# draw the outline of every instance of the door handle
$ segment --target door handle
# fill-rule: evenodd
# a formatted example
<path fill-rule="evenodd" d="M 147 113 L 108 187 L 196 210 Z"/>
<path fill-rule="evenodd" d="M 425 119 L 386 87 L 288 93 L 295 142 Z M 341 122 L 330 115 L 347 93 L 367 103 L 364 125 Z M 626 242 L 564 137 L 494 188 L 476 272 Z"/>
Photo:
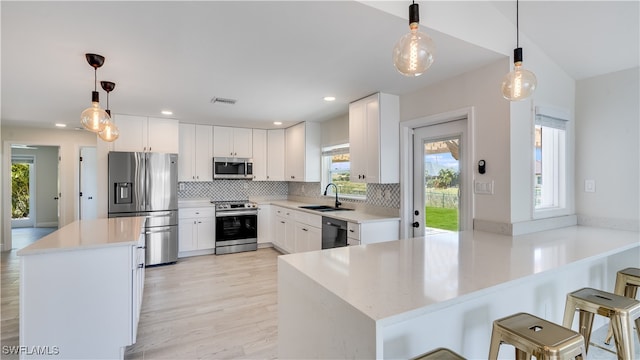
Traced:
<path fill-rule="evenodd" d="M 59 200 L 59 197 L 57 196 L 52 199 L 56 200 Z"/>
<path fill-rule="evenodd" d="M 412 227 L 417 228 L 420 226 L 419 222 L 414 222 L 413 224 L 412 222 Z"/>

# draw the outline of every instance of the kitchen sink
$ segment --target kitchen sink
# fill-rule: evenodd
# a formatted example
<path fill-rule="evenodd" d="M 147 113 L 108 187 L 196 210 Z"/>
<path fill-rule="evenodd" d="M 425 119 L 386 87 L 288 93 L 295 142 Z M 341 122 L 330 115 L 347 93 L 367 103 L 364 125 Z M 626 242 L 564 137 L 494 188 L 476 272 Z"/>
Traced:
<path fill-rule="evenodd" d="M 323 212 L 334 211 L 352 210 L 354 209 L 342 208 L 338 208 L 326 205 L 307 205 L 303 206 L 299 206 L 299 208 Z"/>

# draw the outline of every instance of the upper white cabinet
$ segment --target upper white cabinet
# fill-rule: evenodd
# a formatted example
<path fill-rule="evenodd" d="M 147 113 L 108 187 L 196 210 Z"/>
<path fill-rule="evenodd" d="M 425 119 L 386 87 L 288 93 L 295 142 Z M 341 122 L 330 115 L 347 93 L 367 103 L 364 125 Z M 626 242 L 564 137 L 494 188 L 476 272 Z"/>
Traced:
<path fill-rule="evenodd" d="M 181 123 L 179 126 L 179 150 L 178 177 L 179 181 L 213 181 L 212 156 L 212 149 L 213 127 L 209 125 L 203 125 L 187 124 Z"/>
<path fill-rule="evenodd" d="M 355 182 L 378 183 L 399 183 L 399 96 L 381 93 L 377 93 L 349 104 L 349 125 L 351 181 Z"/>
<path fill-rule="evenodd" d="M 238 128 L 214 126 L 213 129 L 213 157 L 227 157 L 252 158 L 253 154 L 252 145 L 252 129 L 248 128 Z"/>
<path fill-rule="evenodd" d="M 254 155 L 252 159 L 253 161 L 253 180 L 259 181 L 263 181 L 267 180 L 268 165 L 267 158 L 267 130 L 259 129 L 253 129 L 253 145 Z"/>
<path fill-rule="evenodd" d="M 286 129 L 285 134 L 285 180 L 290 181 L 317 182 L 321 181 L 321 171 L 320 124 L 312 122 L 303 122 Z"/>
<path fill-rule="evenodd" d="M 267 131 L 267 180 L 272 181 L 285 181 L 285 129 L 273 129 Z"/>
<path fill-rule="evenodd" d="M 174 119 L 154 118 L 149 117 L 114 114 L 113 119 L 120 132 L 120 136 L 113 144 L 113 151 L 151 152 L 168 153 L 179 153 L 179 121 Z"/>

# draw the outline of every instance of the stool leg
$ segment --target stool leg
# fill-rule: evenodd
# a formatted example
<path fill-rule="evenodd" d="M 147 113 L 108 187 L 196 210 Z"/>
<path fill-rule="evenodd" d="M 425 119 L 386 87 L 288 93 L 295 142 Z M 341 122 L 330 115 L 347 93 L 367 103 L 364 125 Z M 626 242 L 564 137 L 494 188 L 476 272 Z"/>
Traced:
<path fill-rule="evenodd" d="M 575 304 L 571 297 L 568 294 L 565 306 L 565 310 L 563 320 L 563 326 L 567 328 L 571 329 L 573 322 L 574 315 L 576 310 Z"/>
<path fill-rule="evenodd" d="M 580 310 L 579 323 L 579 333 L 583 335 L 585 342 L 585 352 L 589 352 L 588 351 L 592 329 L 594 314 L 590 312 L 586 311 Z"/>
<path fill-rule="evenodd" d="M 614 289 L 614 294 L 621 295 L 621 296 L 626 294 L 626 284 L 625 277 L 622 273 L 618 272 L 617 272 L 615 284 Z M 610 341 L 613 336 L 612 324 L 610 323 L 608 329 L 607 335 L 604 342 L 606 345 L 610 345 Z"/>
<path fill-rule="evenodd" d="M 497 360 L 498 356 L 498 354 L 501 342 L 500 336 L 496 333 L 496 328 L 494 323 L 493 330 L 491 336 L 489 353 L 488 360 Z"/>
<path fill-rule="evenodd" d="M 624 296 L 626 297 L 635 299 L 636 298 L 638 286 L 630 284 L 627 284 L 625 287 L 624 292 Z"/>
<path fill-rule="evenodd" d="M 632 360 L 634 352 L 633 339 L 631 335 L 631 327 L 632 327 L 630 319 L 624 314 L 615 314 L 611 316 L 611 321 L 618 358 L 621 360 Z"/>

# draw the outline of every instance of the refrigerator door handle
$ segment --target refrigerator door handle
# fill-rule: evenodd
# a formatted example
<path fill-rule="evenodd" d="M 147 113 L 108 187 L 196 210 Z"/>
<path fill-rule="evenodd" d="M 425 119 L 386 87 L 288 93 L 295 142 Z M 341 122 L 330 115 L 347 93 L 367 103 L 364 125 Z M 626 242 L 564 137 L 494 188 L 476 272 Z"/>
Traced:
<path fill-rule="evenodd" d="M 147 228 L 144 233 L 146 235 L 148 235 L 156 233 L 169 232 L 171 229 L 171 227 L 167 226 L 168 227 L 154 228 Z"/>

